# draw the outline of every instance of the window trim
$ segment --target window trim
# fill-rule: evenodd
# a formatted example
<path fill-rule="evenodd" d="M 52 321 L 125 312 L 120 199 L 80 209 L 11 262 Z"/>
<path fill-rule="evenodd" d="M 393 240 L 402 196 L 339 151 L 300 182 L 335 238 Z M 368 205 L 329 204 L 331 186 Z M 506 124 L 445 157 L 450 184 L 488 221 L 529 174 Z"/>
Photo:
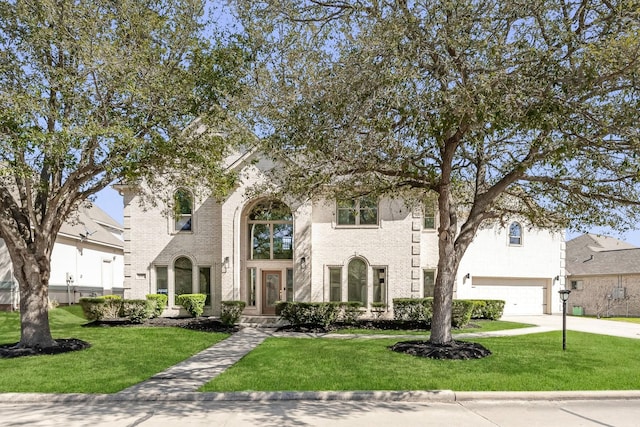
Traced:
<path fill-rule="evenodd" d="M 343 298 L 343 265 L 327 265 L 328 288 L 329 292 L 328 299 L 329 302 L 342 302 Z M 337 271 L 339 276 L 338 279 L 337 286 L 332 286 L 333 284 L 331 275 L 333 271 Z M 332 299 L 332 290 L 336 288 L 339 295 L 338 300 Z"/>
<path fill-rule="evenodd" d="M 337 228 L 378 228 L 380 223 L 379 208 L 379 199 L 368 196 L 362 196 L 351 199 L 338 199 L 335 203 L 335 223 Z M 361 224 L 360 220 L 363 210 L 373 210 L 372 208 L 366 207 L 361 207 L 361 200 L 370 199 L 376 203 L 372 203 L 375 207 L 375 223 L 369 224 Z M 347 223 L 340 223 L 340 211 L 354 211 L 355 222 L 353 224 Z M 339 207 L 341 202 L 352 202 L 354 207 Z"/>

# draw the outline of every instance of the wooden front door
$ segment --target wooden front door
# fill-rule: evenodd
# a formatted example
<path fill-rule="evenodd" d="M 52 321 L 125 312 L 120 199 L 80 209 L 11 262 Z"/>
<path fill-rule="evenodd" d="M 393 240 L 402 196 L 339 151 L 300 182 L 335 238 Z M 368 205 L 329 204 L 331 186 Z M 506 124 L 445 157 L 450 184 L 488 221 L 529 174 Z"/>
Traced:
<path fill-rule="evenodd" d="M 280 300 L 280 295 L 282 279 L 281 271 L 262 271 L 262 315 L 275 315 L 276 302 Z"/>

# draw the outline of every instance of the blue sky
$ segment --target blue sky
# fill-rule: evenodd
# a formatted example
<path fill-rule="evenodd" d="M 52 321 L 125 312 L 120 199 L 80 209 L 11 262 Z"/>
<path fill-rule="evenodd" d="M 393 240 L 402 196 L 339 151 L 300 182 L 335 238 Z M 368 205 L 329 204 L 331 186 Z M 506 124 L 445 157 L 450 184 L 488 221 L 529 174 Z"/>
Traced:
<path fill-rule="evenodd" d="M 121 224 L 123 224 L 123 201 L 118 192 L 109 187 L 99 192 L 95 203 L 113 218 Z M 633 230 L 626 233 L 619 233 L 614 230 L 608 229 L 594 229 L 589 231 L 596 234 L 603 234 L 626 241 L 636 246 L 640 247 L 640 230 Z M 567 240 L 569 240 L 581 234 L 582 233 L 567 233 Z"/>

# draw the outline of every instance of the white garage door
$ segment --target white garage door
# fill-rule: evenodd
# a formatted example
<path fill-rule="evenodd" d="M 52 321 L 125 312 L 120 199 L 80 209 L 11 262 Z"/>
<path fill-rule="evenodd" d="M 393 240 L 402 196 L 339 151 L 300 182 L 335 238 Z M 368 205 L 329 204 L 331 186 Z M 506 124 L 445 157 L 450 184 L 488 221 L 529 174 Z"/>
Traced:
<path fill-rule="evenodd" d="M 472 282 L 473 298 L 482 299 L 500 299 L 505 300 L 504 315 L 527 315 L 542 314 L 546 313 L 547 287 L 548 279 L 521 279 L 473 277 Z"/>

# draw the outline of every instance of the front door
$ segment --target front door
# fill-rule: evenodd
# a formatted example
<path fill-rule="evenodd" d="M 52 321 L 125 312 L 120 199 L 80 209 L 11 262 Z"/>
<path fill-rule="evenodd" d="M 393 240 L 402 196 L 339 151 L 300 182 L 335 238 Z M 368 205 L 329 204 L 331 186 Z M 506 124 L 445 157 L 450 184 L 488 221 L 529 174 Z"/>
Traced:
<path fill-rule="evenodd" d="M 275 315 L 276 302 L 280 300 L 281 280 L 281 271 L 262 271 L 262 314 L 267 315 Z"/>

